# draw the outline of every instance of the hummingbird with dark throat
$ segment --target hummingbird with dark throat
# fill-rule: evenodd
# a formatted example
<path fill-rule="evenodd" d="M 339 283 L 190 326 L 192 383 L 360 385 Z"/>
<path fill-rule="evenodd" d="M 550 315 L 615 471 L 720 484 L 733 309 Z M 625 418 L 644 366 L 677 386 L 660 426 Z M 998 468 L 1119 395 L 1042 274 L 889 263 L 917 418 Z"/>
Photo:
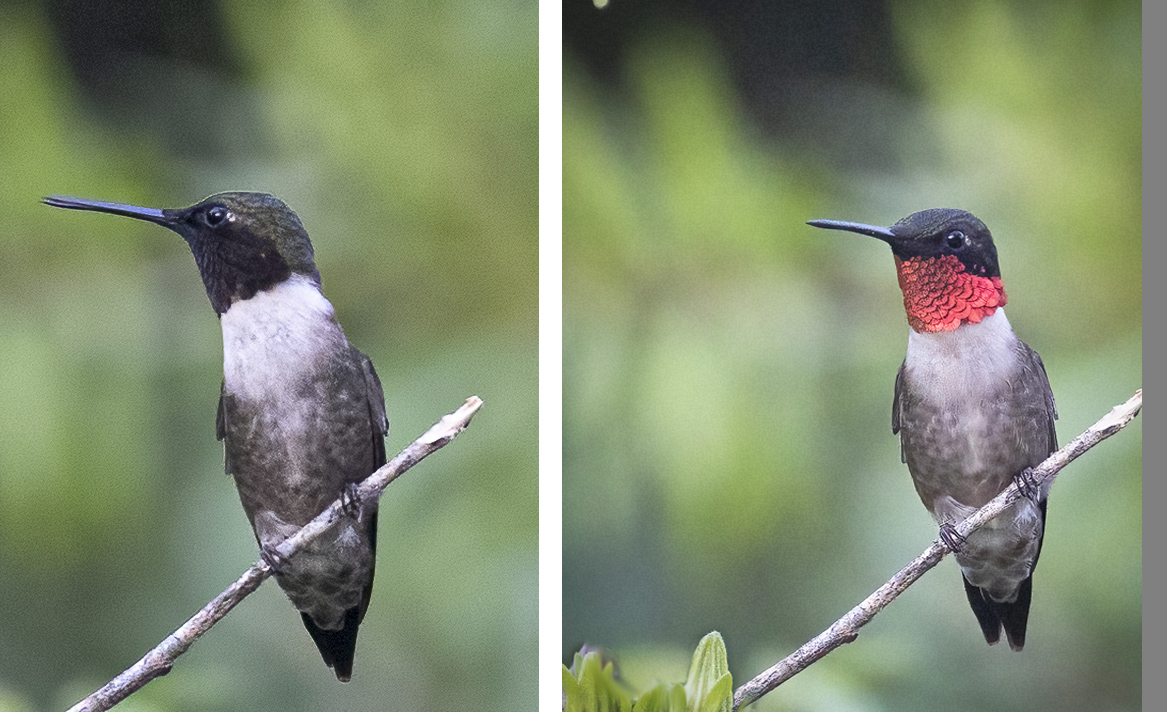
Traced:
<path fill-rule="evenodd" d="M 232 192 L 214 195 L 186 209 L 159 209 L 62 197 L 45 198 L 44 203 L 55 207 L 102 212 L 153 222 L 179 234 L 189 246 L 223 333 L 224 369 L 215 434 L 223 442 L 226 472 L 232 476 L 263 556 L 272 566 L 275 579 L 297 610 L 326 664 L 345 682 L 351 679 L 358 628 L 369 605 L 375 569 L 377 502 L 359 502 L 355 486 L 386 462 L 384 441 L 388 428 L 382 388 L 370 359 L 348 343 L 330 302 L 324 297 L 310 239 L 297 215 L 283 201 L 264 193 Z M 275 548 L 340 497 L 348 515 L 303 550 L 285 560 L 275 555 Z"/>
<path fill-rule="evenodd" d="M 907 354 L 895 381 L 891 430 L 900 437 L 902 461 L 906 463 L 919 497 L 940 526 L 940 533 L 960 566 L 967 598 L 987 642 L 996 645 L 1003 629 L 1012 650 L 1024 648 L 1034 569 L 1041 552 L 1050 486 L 1034 487 L 1027 473 L 1056 449 L 1055 402 L 1041 357 L 1015 335 L 1004 313 L 1006 299 L 993 238 L 983 222 L 968 212 L 952 209 L 931 209 L 915 213 L 888 227 L 830 220 L 808 221 L 814 227 L 854 232 L 884 241 L 891 246 L 909 326 Z M 1016 481 L 1026 496 L 966 538 L 956 537 L 955 526 Z"/>

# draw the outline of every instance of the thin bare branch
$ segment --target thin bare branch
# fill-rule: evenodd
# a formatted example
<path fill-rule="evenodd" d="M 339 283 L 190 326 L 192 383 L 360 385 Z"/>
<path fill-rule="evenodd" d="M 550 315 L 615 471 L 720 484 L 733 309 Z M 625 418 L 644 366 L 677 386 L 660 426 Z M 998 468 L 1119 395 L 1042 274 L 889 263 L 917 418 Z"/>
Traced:
<path fill-rule="evenodd" d="M 168 673 L 178 657 L 243 599 L 256 590 L 271 573 L 269 565 L 261 560 L 254 564 L 235 582 L 133 665 L 95 692 L 72 707 L 68 712 L 96 712 L 107 710 L 152 680 Z M 446 445 L 465 428 L 484 402 L 472 395 L 456 412 L 447 415 L 395 457 L 364 480 L 357 489 L 358 498 L 366 503 L 377 500 L 389 484 L 424 458 Z M 289 558 L 342 518 L 342 505 L 339 499 L 275 549 L 280 558 Z"/>
<path fill-rule="evenodd" d="M 735 693 L 733 709 L 738 710 L 762 697 L 836 648 L 857 638 L 859 629 L 951 551 L 939 538 L 919 556 L 893 576 L 890 580 L 835 622 L 826 630 L 788 656 L 740 687 Z M 1119 405 L 1067 445 L 1052 454 L 1032 471 L 1034 481 L 1039 484 L 1051 482 L 1062 468 L 1100 442 L 1123 428 L 1138 415 L 1142 404 L 1142 391 L 1140 388 L 1126 403 Z M 958 535 L 965 537 L 1002 512 L 1021 496 L 1016 484 L 1012 484 L 999 495 L 955 527 Z"/>

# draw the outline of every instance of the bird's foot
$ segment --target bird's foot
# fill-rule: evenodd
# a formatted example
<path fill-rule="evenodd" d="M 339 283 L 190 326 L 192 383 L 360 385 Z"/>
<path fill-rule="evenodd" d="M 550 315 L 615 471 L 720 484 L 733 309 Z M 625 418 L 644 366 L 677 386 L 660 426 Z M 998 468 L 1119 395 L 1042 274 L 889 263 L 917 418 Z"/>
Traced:
<path fill-rule="evenodd" d="M 1020 494 L 1027 499 L 1036 504 L 1039 502 L 1040 492 L 1040 486 L 1037 479 L 1034 475 L 1033 468 L 1026 468 L 1013 476 L 1013 481 L 1016 485 Z"/>
<path fill-rule="evenodd" d="M 962 549 L 967 540 L 964 536 L 960 535 L 956 530 L 956 526 L 947 522 L 940 525 L 939 536 L 941 540 L 952 552 L 957 553 Z"/>
<path fill-rule="evenodd" d="M 361 498 L 359 494 L 359 483 L 355 482 L 351 482 L 346 484 L 341 493 L 341 510 L 342 514 L 355 518 L 359 521 L 361 513 Z"/>
<path fill-rule="evenodd" d="M 261 545 L 260 552 L 261 559 L 267 564 L 274 574 L 278 575 L 285 572 L 288 561 L 288 559 L 277 552 L 275 547 L 265 545 Z"/>

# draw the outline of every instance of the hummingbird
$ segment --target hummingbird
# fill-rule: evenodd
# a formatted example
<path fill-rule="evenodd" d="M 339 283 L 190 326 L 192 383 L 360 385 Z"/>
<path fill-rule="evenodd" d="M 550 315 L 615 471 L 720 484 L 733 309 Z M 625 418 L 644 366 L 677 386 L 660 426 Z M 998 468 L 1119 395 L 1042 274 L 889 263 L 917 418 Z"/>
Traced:
<path fill-rule="evenodd" d="M 217 438 L 224 443 L 225 471 L 232 477 L 264 558 L 272 566 L 274 577 L 300 614 L 325 663 L 343 683 L 351 679 L 358 628 L 369 605 L 375 569 L 377 502 L 360 503 L 354 486 L 386 462 L 384 439 L 388 430 L 382 387 L 369 357 L 350 345 L 323 292 L 310 238 L 298 217 L 283 201 L 264 193 L 230 192 L 211 196 L 186 209 L 159 209 L 62 197 L 44 198 L 49 206 L 107 213 L 153 222 L 180 234 L 191 250 L 223 333 L 224 367 L 216 425 Z M 349 516 L 288 560 L 277 556 L 274 548 L 340 497 Z"/>
<path fill-rule="evenodd" d="M 1013 651 L 1024 647 L 1033 575 L 1043 542 L 1049 485 L 1034 487 L 1027 473 L 1056 449 L 1055 400 L 1040 356 L 1014 334 L 1003 308 L 1007 301 L 992 235 L 984 223 L 969 212 L 952 209 L 931 209 L 911 214 L 889 227 L 830 220 L 808 221 L 814 227 L 854 232 L 882 240 L 891 246 L 909 326 L 907 354 L 895 380 L 891 430 L 900 437 L 902 461 L 906 463 L 920 499 L 940 526 L 940 533 L 960 567 L 967 597 L 987 643 L 997 644 L 1002 628 Z M 957 537 L 954 526 L 1002 492 L 1014 480 L 1026 496 L 966 538 Z"/>

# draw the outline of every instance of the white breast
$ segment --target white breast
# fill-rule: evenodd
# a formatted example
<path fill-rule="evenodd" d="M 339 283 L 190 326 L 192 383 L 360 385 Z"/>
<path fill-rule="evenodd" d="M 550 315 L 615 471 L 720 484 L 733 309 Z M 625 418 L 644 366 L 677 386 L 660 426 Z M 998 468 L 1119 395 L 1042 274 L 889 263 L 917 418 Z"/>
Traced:
<path fill-rule="evenodd" d="M 1017 340 L 1003 310 L 999 308 L 978 324 L 965 324 L 950 332 L 918 333 L 911 329 L 904 370 L 910 375 L 913 393 L 919 399 L 943 407 L 960 407 L 970 404 L 976 406 L 975 395 L 995 392 L 1008 384 L 1021 364 L 1017 352 Z"/>
<path fill-rule="evenodd" d="M 228 391 L 247 400 L 276 397 L 296 380 L 297 375 L 314 371 L 322 359 L 347 345 L 343 332 L 335 320 L 333 307 L 309 278 L 294 274 L 287 280 L 246 300 L 235 302 L 221 318 L 224 346 L 224 371 L 225 385 Z"/>

